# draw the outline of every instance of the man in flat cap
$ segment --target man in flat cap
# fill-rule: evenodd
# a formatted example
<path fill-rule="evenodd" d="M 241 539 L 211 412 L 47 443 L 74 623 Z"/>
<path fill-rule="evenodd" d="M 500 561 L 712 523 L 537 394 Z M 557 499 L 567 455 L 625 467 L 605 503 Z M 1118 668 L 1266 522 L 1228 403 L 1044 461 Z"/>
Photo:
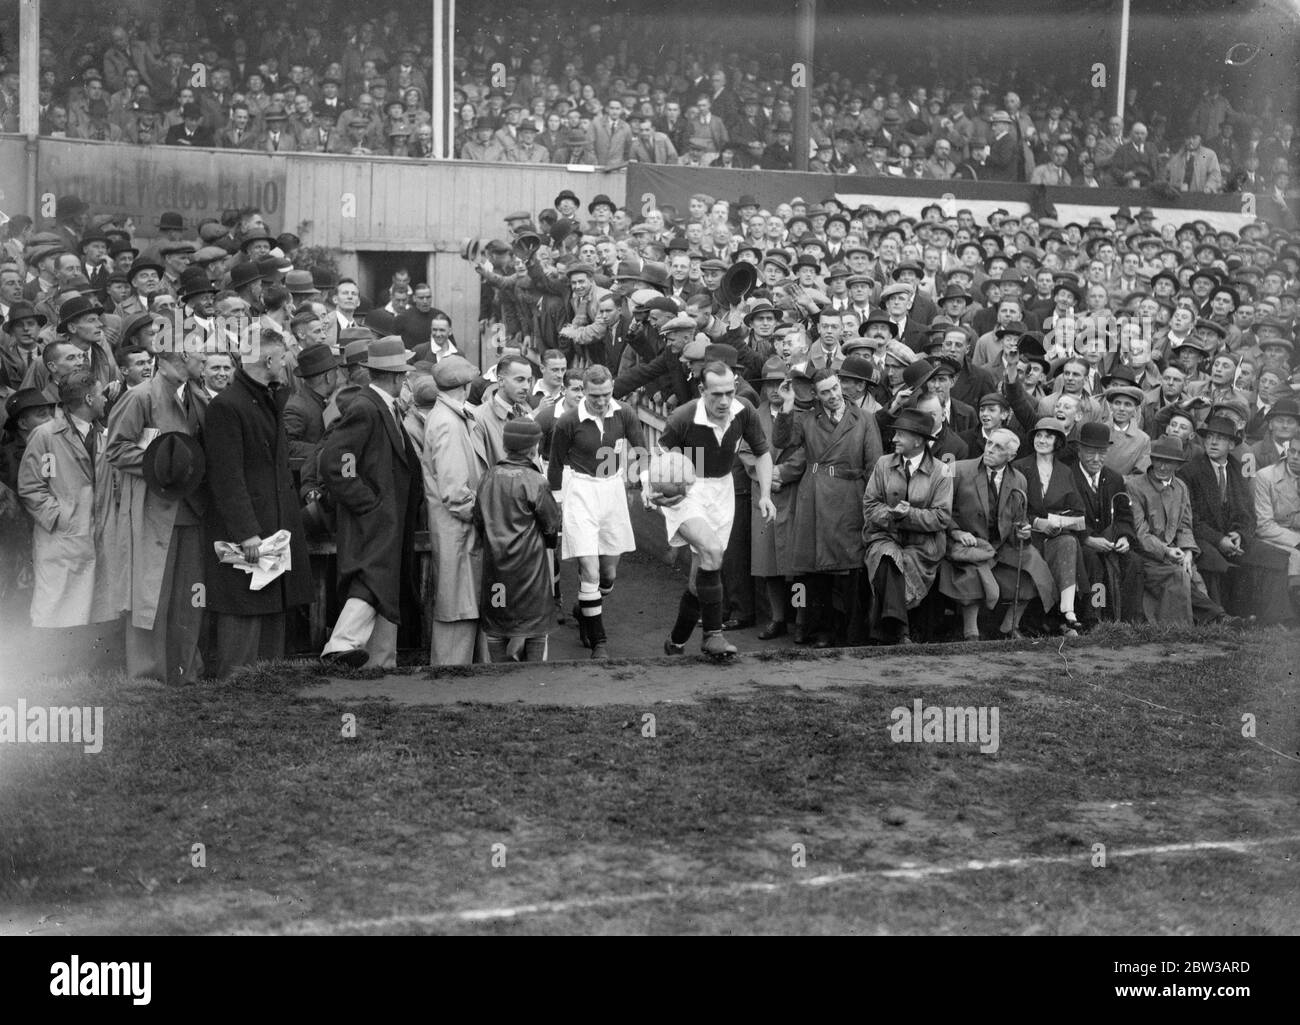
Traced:
<path fill-rule="evenodd" d="M 320 658 L 327 663 L 388 668 L 396 665 L 397 631 L 402 619 L 416 617 L 420 599 L 415 581 L 414 534 L 423 495 L 419 475 L 419 458 L 404 428 L 397 399 L 409 368 L 410 355 L 398 335 L 370 341 L 365 364 L 371 379 L 322 444 L 318 467 L 337 514 L 338 592 L 344 603 Z"/>
<path fill-rule="evenodd" d="M 432 604 L 431 661 L 434 665 L 466 665 L 484 659 L 485 650 L 478 637 L 480 590 L 482 569 L 482 543 L 474 527 L 474 511 L 480 482 L 490 465 L 482 435 L 474 429 L 476 419 L 466 403 L 469 386 L 479 376 L 475 367 L 462 357 L 453 356 L 436 364 L 433 375 L 438 388 L 437 402 L 427 416 L 421 462 L 424 489 L 428 507 L 434 592 Z"/>
<path fill-rule="evenodd" d="M 1174 438 L 1162 437 L 1151 444 L 1151 467 L 1144 473 L 1128 478 L 1125 483 L 1132 503 L 1138 550 L 1143 560 L 1144 586 L 1144 612 L 1148 621 L 1162 624 L 1215 622 L 1227 618 L 1223 610 L 1207 593 L 1194 559 L 1200 550 L 1194 534 L 1189 488 L 1176 472 L 1188 459 L 1182 447 Z"/>

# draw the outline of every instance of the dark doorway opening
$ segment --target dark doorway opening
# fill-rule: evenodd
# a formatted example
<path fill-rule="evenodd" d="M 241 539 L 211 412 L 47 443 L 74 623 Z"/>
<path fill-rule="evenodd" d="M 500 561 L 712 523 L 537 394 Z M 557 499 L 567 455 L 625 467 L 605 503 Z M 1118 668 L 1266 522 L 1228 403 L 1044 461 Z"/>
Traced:
<path fill-rule="evenodd" d="M 418 251 L 359 251 L 357 255 L 358 265 L 358 284 L 364 301 L 380 307 L 389 299 L 387 293 L 396 273 L 404 269 L 409 274 L 411 286 L 427 282 L 429 253 Z"/>

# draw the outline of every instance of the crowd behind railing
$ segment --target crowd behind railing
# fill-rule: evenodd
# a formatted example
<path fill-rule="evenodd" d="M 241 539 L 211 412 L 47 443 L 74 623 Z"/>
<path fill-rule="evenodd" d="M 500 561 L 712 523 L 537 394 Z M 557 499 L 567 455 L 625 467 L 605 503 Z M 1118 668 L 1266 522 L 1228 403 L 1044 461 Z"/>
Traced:
<path fill-rule="evenodd" d="M 301 646 L 300 607 L 314 599 L 307 542 L 330 539 L 336 556 L 325 659 L 349 664 L 393 665 L 399 624 L 431 624 L 422 637 L 434 662 L 533 656 L 572 614 L 598 658 L 619 650 L 604 636 L 618 555 L 633 547 L 623 489 L 663 512 L 669 539 L 718 562 L 686 593 L 665 649 L 677 653 L 701 616 L 709 653 L 726 653 L 725 629 L 800 644 L 1078 632 L 1105 618 L 1163 623 L 1294 619 L 1300 590 L 1300 381 L 1295 351 L 1300 247 L 1279 219 L 1258 218 L 1237 232 L 1123 207 L 1106 219 L 1075 223 L 995 212 L 984 221 L 933 202 L 917 217 L 797 197 L 763 210 L 753 197 L 692 196 L 686 210 L 654 210 L 636 220 L 607 197 L 562 191 L 550 209 L 512 212 L 497 240 L 468 240 L 462 252 L 480 276 L 486 372 L 464 358 L 431 286 L 403 274 L 363 298 L 356 282 L 307 263 L 299 238 L 272 234 L 257 210 L 230 211 L 188 237 L 179 215 L 163 215 L 147 248 L 111 216 L 61 195 L 51 224 L 11 219 L 0 264 L 0 482 L 6 628 L 103 636 L 104 624 L 121 623 L 131 674 L 185 680 L 201 670 L 218 673 Z M 677 483 L 637 457 L 678 450 L 696 471 Z M 584 569 L 577 607 L 559 595 L 558 553 Z M 429 531 L 423 590 L 414 585 L 416 532 Z"/>

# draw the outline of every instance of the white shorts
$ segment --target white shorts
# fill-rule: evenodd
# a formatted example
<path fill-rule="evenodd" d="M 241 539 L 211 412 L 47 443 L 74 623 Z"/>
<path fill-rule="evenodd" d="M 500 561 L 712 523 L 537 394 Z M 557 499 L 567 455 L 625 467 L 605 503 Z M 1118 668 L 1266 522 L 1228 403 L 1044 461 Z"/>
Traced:
<path fill-rule="evenodd" d="M 636 544 L 627 504 L 626 488 L 622 476 L 599 478 L 573 472 L 566 482 L 563 490 L 561 554 L 563 559 L 615 555 L 636 550 Z"/>
<path fill-rule="evenodd" d="M 727 545 L 735 514 L 734 478 L 729 474 L 721 478 L 698 477 L 691 485 L 682 501 L 674 506 L 662 506 L 669 544 L 674 547 L 686 546 L 688 542 L 678 534 L 680 525 L 691 519 L 703 519 L 711 526 L 723 548 Z"/>

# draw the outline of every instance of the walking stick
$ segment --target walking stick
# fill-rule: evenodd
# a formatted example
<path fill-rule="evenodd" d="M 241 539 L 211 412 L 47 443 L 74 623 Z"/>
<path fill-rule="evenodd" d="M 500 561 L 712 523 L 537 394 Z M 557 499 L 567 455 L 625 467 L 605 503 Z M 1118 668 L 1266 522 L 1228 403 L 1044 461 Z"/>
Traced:
<path fill-rule="evenodd" d="M 1103 560 L 1107 570 L 1108 582 L 1115 600 L 1114 609 L 1114 620 L 1117 624 L 1122 621 L 1122 589 L 1120 585 L 1119 559 L 1111 552 L 1106 554 Z M 1113 534 L 1117 534 L 1116 525 L 1116 503 L 1122 500 L 1131 513 L 1131 500 L 1127 493 L 1121 492 L 1113 496 L 1110 503 L 1110 529 Z M 1111 537 L 1112 543 L 1117 538 Z"/>
<path fill-rule="evenodd" d="M 1012 620 L 1011 636 L 1018 634 L 1020 592 L 1024 547 L 1029 541 L 1019 539 L 1018 531 L 1024 525 L 1027 508 L 1027 494 L 1020 488 L 1011 488 L 1009 492 L 1010 497 L 1019 496 L 1018 511 L 1013 521 L 1017 551 L 1016 575 L 1013 593 Z"/>

